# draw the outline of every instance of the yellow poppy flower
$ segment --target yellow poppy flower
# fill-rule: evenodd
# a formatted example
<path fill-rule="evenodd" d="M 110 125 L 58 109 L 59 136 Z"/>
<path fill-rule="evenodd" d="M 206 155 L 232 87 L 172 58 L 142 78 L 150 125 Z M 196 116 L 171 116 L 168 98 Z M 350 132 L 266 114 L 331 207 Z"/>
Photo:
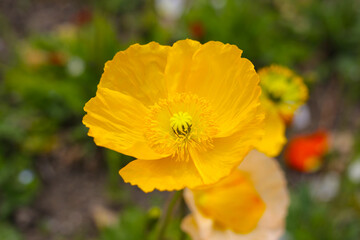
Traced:
<path fill-rule="evenodd" d="M 284 67 L 276 65 L 273 65 L 259 70 L 260 84 L 263 90 L 260 98 L 262 107 L 265 114 L 265 118 L 264 122 L 265 128 L 265 132 L 261 142 L 260 142 L 255 146 L 259 151 L 264 153 L 271 157 L 278 156 L 286 142 L 285 132 L 286 128 L 286 124 L 292 117 L 296 109 L 305 102 L 308 96 L 307 88 L 300 77 L 290 70 Z"/>
<path fill-rule="evenodd" d="M 297 75 L 289 69 L 281 66 L 275 65 L 263 68 L 258 71 L 261 82 L 260 83 L 263 91 L 262 98 L 265 98 L 273 102 L 281 117 L 287 119 L 291 118 L 298 107 L 302 105 L 307 100 L 308 96 L 308 90 L 301 77 Z"/>
<path fill-rule="evenodd" d="M 185 189 L 184 194 L 185 200 L 191 211 L 191 214 L 184 218 L 181 225 L 182 229 L 190 235 L 193 240 L 277 240 L 283 234 L 285 226 L 285 219 L 289 202 L 289 198 L 286 186 L 286 181 L 282 171 L 278 163 L 274 160 L 261 153 L 253 150 L 238 167 L 234 170 L 230 176 L 211 186 L 199 188 L 195 190 Z"/>
<path fill-rule="evenodd" d="M 177 190 L 187 187 L 193 188 L 201 185 L 214 183 L 226 176 L 238 165 L 261 137 L 263 133 L 262 123 L 264 116 L 259 110 L 260 89 L 258 76 L 251 61 L 241 57 L 242 51 L 235 46 L 212 41 L 203 45 L 194 40 L 181 40 L 171 46 L 163 46 L 154 42 L 144 45 L 135 44 L 117 54 L 112 61 L 107 62 L 95 96 L 85 106 L 86 115 L 82 121 L 89 129 L 89 135 L 93 137 L 96 144 L 137 158 L 119 171 L 125 182 L 139 186 L 145 193 L 154 190 Z"/>
<path fill-rule="evenodd" d="M 278 112 L 275 105 L 269 100 L 265 98 L 261 98 L 261 106 L 265 112 L 264 127 L 265 131 L 262 139 L 257 145 L 256 143 L 256 148 L 261 152 L 271 157 L 275 157 L 275 156 L 279 155 L 283 148 L 283 147 L 287 141 L 285 134 L 286 129 L 286 125 L 281 117 Z"/>

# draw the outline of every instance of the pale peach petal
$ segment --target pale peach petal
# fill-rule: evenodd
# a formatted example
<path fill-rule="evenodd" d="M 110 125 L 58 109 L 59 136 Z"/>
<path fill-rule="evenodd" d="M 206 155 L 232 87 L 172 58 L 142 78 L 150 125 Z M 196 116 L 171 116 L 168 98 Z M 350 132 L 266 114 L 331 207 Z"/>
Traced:
<path fill-rule="evenodd" d="M 266 209 L 257 226 L 253 231 L 247 234 L 239 234 L 229 230 L 222 231 L 213 227 L 213 220 L 205 217 L 200 213 L 195 204 L 194 197 L 190 189 L 184 190 L 184 197 L 192 213 L 183 221 L 182 229 L 190 234 L 192 238 L 202 240 L 278 240 L 283 233 L 285 228 L 285 219 L 289 202 L 289 196 L 286 187 L 286 181 L 283 173 L 279 165 L 275 160 L 268 157 L 264 154 L 254 150 L 250 152 L 243 162 L 239 167 L 239 169 L 249 174 L 256 189 L 262 198 L 266 205 Z"/>

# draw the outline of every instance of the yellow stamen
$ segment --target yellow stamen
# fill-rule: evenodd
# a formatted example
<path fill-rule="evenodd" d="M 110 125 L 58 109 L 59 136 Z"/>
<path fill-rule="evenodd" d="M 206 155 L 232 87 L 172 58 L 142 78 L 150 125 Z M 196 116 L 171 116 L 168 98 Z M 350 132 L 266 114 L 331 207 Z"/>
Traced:
<path fill-rule="evenodd" d="M 177 94 L 168 99 L 161 99 L 154 105 L 150 107 L 150 112 L 146 119 L 146 127 L 145 136 L 151 148 L 160 153 L 176 156 L 176 159 L 186 161 L 188 158 L 190 148 L 195 148 L 199 151 L 206 151 L 212 148 L 212 138 L 217 134 L 217 126 L 214 122 L 214 117 L 211 108 L 206 100 L 195 95 L 182 93 L 183 94 Z"/>

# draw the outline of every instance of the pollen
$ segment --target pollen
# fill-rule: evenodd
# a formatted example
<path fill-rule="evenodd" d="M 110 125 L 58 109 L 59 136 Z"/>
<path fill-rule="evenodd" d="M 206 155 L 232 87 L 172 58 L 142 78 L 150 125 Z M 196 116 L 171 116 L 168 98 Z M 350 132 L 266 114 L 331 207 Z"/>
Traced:
<path fill-rule="evenodd" d="M 192 123 L 192 117 L 186 112 L 180 112 L 173 114 L 173 115 L 170 120 L 170 125 L 175 134 L 179 137 L 185 137 L 189 135 L 191 131 Z"/>

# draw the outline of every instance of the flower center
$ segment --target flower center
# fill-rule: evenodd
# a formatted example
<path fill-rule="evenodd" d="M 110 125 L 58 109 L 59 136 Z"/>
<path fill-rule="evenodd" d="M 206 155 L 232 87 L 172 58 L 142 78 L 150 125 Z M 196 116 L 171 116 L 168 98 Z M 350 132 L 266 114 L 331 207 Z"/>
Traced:
<path fill-rule="evenodd" d="M 180 112 L 173 114 L 173 115 L 170 120 L 170 125 L 175 134 L 179 137 L 185 137 L 189 135 L 191 130 L 192 124 L 192 117 L 186 112 Z"/>
<path fill-rule="evenodd" d="M 207 101 L 193 94 L 181 93 L 182 94 L 177 94 L 167 99 L 161 99 L 154 105 L 150 108 L 150 112 L 146 120 L 145 137 L 148 141 L 149 146 L 159 153 L 172 155 L 179 160 L 187 160 L 188 156 L 189 148 L 195 148 L 204 151 L 213 147 L 212 144 L 212 138 L 217 134 L 217 127 L 215 123 L 212 111 Z"/>

